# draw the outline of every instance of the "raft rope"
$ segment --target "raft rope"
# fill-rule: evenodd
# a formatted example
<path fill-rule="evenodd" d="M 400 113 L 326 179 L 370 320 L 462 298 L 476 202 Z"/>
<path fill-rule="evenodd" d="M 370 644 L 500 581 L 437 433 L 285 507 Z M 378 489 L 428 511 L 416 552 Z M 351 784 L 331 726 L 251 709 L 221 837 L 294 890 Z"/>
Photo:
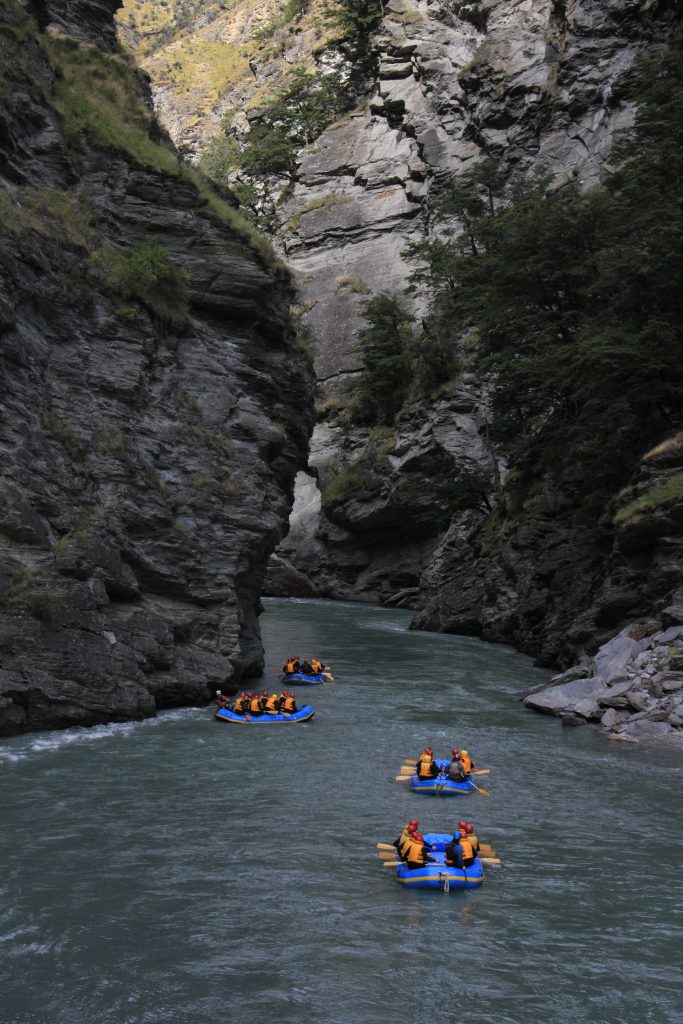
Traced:
<path fill-rule="evenodd" d="M 440 873 L 439 878 L 441 882 L 442 889 L 444 893 L 449 893 L 450 888 L 448 875 L 445 873 Z"/>

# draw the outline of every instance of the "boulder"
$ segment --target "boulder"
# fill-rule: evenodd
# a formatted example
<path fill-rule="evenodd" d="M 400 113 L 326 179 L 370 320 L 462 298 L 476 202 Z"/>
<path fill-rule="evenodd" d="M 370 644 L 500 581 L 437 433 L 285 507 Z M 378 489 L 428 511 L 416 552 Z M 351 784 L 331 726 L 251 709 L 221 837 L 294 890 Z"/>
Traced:
<path fill-rule="evenodd" d="M 640 740 L 645 739 L 659 739 L 671 734 L 673 727 L 664 721 L 652 721 L 646 718 L 643 718 L 636 721 L 631 720 L 620 728 L 619 736 L 620 735 Z"/>
<path fill-rule="evenodd" d="M 634 690 L 629 692 L 626 698 L 629 706 L 637 712 L 644 711 L 648 708 L 649 702 L 645 693 L 640 690 Z"/>
<path fill-rule="evenodd" d="M 610 707 L 605 712 L 600 720 L 600 724 L 606 729 L 610 730 L 628 720 L 629 716 L 626 712 L 619 711 L 614 708 Z"/>
<path fill-rule="evenodd" d="M 581 679 L 562 685 L 548 688 L 539 692 L 528 695 L 524 698 L 525 705 L 540 712 L 559 715 L 566 714 L 572 714 L 587 718 L 594 717 L 598 711 L 598 698 L 605 688 L 604 683 L 597 678 L 591 677 L 586 679 Z"/>
<path fill-rule="evenodd" d="M 663 610 L 661 614 L 662 625 L 664 626 L 665 630 L 669 627 L 678 626 L 683 626 L 683 604 L 672 604 Z"/>
<path fill-rule="evenodd" d="M 626 707 L 628 702 L 624 695 L 629 691 L 634 684 L 633 679 L 627 679 L 611 686 L 598 698 L 598 702 L 602 707 L 621 708 Z"/>
<path fill-rule="evenodd" d="M 640 646 L 644 641 L 635 641 L 627 635 L 619 634 L 599 649 L 593 660 L 593 675 L 607 684 L 613 683 L 626 678 L 626 667 L 635 655 L 639 654 L 644 648 Z"/>

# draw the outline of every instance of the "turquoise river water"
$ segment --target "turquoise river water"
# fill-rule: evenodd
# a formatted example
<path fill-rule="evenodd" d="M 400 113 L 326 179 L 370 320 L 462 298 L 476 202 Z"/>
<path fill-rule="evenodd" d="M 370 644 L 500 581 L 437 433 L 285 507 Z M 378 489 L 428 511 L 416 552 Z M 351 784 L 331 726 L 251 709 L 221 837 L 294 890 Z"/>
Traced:
<path fill-rule="evenodd" d="M 680 754 L 665 747 L 614 744 L 591 728 L 571 729 L 522 709 L 518 694 L 547 675 L 514 651 L 465 638 L 409 632 L 409 613 L 344 603 L 268 600 L 262 622 L 268 668 L 262 687 L 275 683 L 275 669 L 289 653 L 318 655 L 332 664 L 337 681 L 329 687 L 299 688 L 298 699 L 317 705 L 311 724 L 257 729 L 215 722 L 207 707 L 166 713 L 144 722 L 0 740 L 0 1021 L 4 1024 L 375 1024 L 473 1021 L 477 1024 L 672 1024 L 683 1021 L 683 930 Z M 489 868 L 483 888 L 473 892 L 406 892 L 376 857 L 375 842 L 394 839 L 407 819 L 418 816 L 424 831 L 445 831 L 463 814 L 496 849 L 504 866 Z M 465 745 L 492 774 L 480 778 L 491 796 L 419 797 L 394 780 L 404 756 L 414 757 L 426 742 L 444 757 L 453 745 Z"/>

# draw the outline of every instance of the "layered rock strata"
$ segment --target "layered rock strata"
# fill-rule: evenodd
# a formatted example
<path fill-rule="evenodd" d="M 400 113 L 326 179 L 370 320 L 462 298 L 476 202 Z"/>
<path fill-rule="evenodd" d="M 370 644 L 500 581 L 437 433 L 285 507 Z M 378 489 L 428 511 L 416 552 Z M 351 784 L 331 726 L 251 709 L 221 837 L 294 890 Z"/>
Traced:
<path fill-rule="evenodd" d="M 494 157 L 511 179 L 547 167 L 557 187 L 574 178 L 586 187 L 599 181 L 616 132 L 632 123 L 634 107 L 627 94 L 636 58 L 663 45 L 681 15 L 670 2 L 514 0 L 453 3 L 390 0 L 377 42 L 377 89 L 365 108 L 352 113 L 302 152 L 294 193 L 283 214 L 282 242 L 300 287 L 299 315 L 315 341 L 317 375 L 324 405 L 344 404 L 344 385 L 361 367 L 356 349 L 363 301 L 382 291 L 401 292 L 412 270 L 404 255 L 406 245 L 429 234 L 432 197 L 441 180 L 468 172 L 482 157 Z M 492 466 L 505 479 L 505 456 L 488 444 L 488 408 L 483 384 L 468 373 L 442 395 L 407 405 L 397 421 L 395 450 L 368 470 L 369 431 L 350 430 L 328 416 L 313 433 L 310 476 L 301 476 L 290 534 L 273 559 L 266 584 L 272 593 L 296 592 L 401 603 L 417 608 L 416 627 L 470 633 L 514 644 L 548 664 L 568 664 L 583 647 L 595 647 L 631 618 L 670 599 L 683 568 L 678 560 L 678 526 L 628 558 L 619 556 L 626 535 L 584 518 L 576 506 L 572 481 L 538 481 L 528 467 L 517 466 L 507 485 L 505 517 L 488 515 L 485 507 L 454 515 L 446 525 L 420 520 L 420 502 L 395 501 L 403 469 L 413 470 L 427 452 L 438 454 L 447 477 L 465 458 L 484 469 Z M 322 508 L 316 492 L 341 473 L 355 472 L 364 463 L 354 492 Z M 411 301 L 418 320 L 427 296 L 417 294 Z M 430 494 L 434 477 L 423 475 L 422 494 Z M 410 538 L 395 526 L 397 517 L 412 527 Z M 660 576 L 657 571 L 674 553 L 674 564 Z"/>
<path fill-rule="evenodd" d="M 267 558 L 286 528 L 295 473 L 305 461 L 311 413 L 305 397 L 294 411 L 282 395 L 311 392 L 310 368 L 293 342 L 288 320 L 290 289 L 280 268 L 250 246 L 220 204 L 199 191 L 150 119 L 151 157 L 134 157 L 126 148 L 125 124 L 112 144 L 94 141 L 109 124 L 74 134 L 73 122 L 57 114 L 53 98 L 61 69 L 50 40 L 81 58 L 99 62 L 97 42 L 114 52 L 101 69 L 111 98 L 132 70 L 116 53 L 111 19 L 119 2 L 22 5 L 5 0 L 0 4 L 3 106 L 0 140 L 2 223 L 0 231 L 0 324 L 3 391 L 0 431 L 0 734 L 143 717 L 162 707 L 206 702 L 215 687 L 233 690 L 242 675 L 260 671 L 263 658 L 258 626 L 259 593 Z M 145 299 L 142 279 L 118 289 L 106 266 L 125 267 L 134 278 L 137 258 L 153 289 L 156 258 L 171 263 L 181 292 L 189 282 L 188 314 L 174 319 Z M 138 96 L 149 105 L 144 79 L 137 77 Z M 176 309 L 178 295 L 165 298 Z"/>

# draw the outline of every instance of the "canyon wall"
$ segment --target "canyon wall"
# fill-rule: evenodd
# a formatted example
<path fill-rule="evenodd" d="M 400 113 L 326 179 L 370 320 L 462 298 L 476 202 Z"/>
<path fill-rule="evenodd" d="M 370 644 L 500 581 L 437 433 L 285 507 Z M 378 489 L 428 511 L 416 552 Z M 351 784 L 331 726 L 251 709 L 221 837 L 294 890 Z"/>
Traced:
<path fill-rule="evenodd" d="M 267 558 L 286 530 L 295 473 L 305 464 L 311 421 L 311 369 L 306 354 L 296 347 L 289 317 L 291 290 L 286 271 L 265 243 L 235 213 L 234 206 L 181 161 L 153 115 L 147 81 L 117 46 L 113 21 L 118 2 L 23 3 L 1 0 L 0 21 L 2 109 L 0 115 L 0 363 L 2 375 L 0 434 L 0 734 L 150 716 L 159 708 L 207 702 L 216 686 L 233 691 L 242 676 L 259 673 L 263 662 L 258 624 L 259 598 Z M 295 411 L 285 396 L 293 391 L 304 396 Z"/>

